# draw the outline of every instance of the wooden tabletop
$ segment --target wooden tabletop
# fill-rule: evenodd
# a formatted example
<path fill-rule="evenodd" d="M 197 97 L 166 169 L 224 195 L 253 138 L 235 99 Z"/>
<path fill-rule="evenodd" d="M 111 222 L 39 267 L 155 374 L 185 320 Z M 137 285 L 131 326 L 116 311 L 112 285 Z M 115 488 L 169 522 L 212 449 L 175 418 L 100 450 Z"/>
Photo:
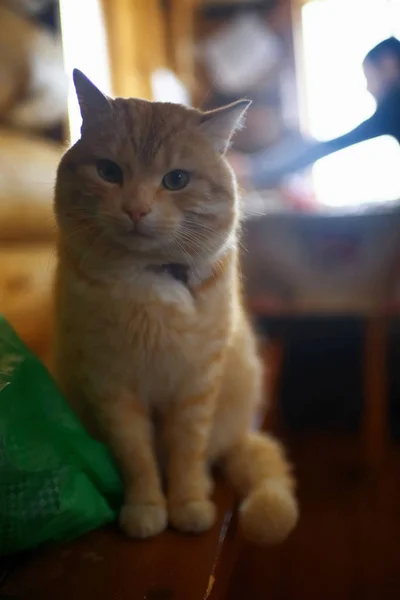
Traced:
<path fill-rule="evenodd" d="M 232 494 L 221 481 L 216 486 L 215 498 L 218 508 L 218 521 L 210 532 L 197 536 L 187 536 L 170 530 L 149 541 L 132 541 L 125 537 L 114 527 L 99 530 L 71 543 L 40 550 L 24 556 L 8 558 L 0 568 L 0 599 L 57 600 L 208 600 L 224 599 L 239 546 L 239 533 L 233 513 L 234 503 Z"/>

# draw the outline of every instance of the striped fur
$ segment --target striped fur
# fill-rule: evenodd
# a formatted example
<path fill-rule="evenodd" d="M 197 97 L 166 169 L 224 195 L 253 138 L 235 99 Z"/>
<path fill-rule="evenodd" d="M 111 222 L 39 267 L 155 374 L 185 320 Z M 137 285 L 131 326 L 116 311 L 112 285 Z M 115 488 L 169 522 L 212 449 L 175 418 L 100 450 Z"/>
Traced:
<path fill-rule="evenodd" d="M 239 209 L 234 178 L 226 161 L 213 144 L 210 117 L 206 131 L 202 129 L 203 113 L 176 105 L 119 99 L 111 101 L 108 113 L 97 116 L 95 106 L 85 107 L 83 137 L 65 154 L 58 171 L 55 208 L 59 229 L 58 270 L 56 286 L 57 322 L 55 352 L 56 376 L 65 394 L 90 431 L 106 440 L 117 458 L 125 481 L 125 499 L 120 518 L 122 528 L 132 537 L 147 537 L 161 532 L 168 523 L 182 531 L 200 532 L 212 526 L 216 511 L 210 499 L 212 488 L 210 465 L 219 463 L 244 500 L 241 511 L 244 530 L 249 538 L 265 543 L 283 539 L 297 520 L 291 473 L 279 444 L 268 436 L 252 432 L 252 423 L 263 394 L 261 364 L 257 354 L 255 338 L 242 305 L 238 261 Z M 99 158 L 113 159 L 124 170 L 124 185 L 106 183 L 98 176 L 92 163 Z M 191 172 L 190 184 L 182 191 L 172 192 L 160 186 L 163 175 L 176 167 Z M 189 265 L 189 285 L 148 267 L 170 262 Z M 131 234 L 123 207 L 150 210 L 141 224 L 146 238 Z M 234 121 L 226 135 L 228 140 L 234 128 Z"/>

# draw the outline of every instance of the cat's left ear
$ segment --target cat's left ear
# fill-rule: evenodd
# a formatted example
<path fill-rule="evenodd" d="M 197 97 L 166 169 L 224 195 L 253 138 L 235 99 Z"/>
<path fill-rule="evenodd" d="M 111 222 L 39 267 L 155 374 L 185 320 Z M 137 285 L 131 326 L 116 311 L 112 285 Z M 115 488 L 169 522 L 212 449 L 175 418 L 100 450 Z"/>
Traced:
<path fill-rule="evenodd" d="M 101 92 L 90 80 L 86 75 L 77 69 L 73 69 L 73 79 L 84 125 L 87 120 L 93 118 L 94 119 L 111 111 L 111 106 L 110 99 Z"/>
<path fill-rule="evenodd" d="M 249 100 L 241 100 L 221 108 L 203 113 L 201 120 L 200 127 L 203 132 L 211 141 L 214 147 L 219 153 L 224 154 L 229 146 L 232 137 L 235 132 L 243 126 L 245 114 L 251 103 Z"/>

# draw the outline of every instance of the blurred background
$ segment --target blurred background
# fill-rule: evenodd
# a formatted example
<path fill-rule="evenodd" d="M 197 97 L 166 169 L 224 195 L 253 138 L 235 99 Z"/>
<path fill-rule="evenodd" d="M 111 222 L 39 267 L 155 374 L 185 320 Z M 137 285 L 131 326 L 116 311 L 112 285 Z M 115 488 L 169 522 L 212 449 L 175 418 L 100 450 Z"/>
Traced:
<path fill-rule="evenodd" d="M 31 348 L 48 363 L 55 228 L 52 213 L 52 196 L 56 167 L 65 147 L 79 137 L 80 113 L 71 85 L 72 68 L 80 68 L 106 93 L 213 108 L 243 97 L 252 99 L 245 127 L 236 137 L 228 157 L 239 178 L 244 213 L 243 270 L 247 302 L 262 335 L 268 332 L 276 382 L 269 424 L 286 439 L 299 475 L 299 491 L 303 514 L 299 528 L 287 545 L 276 551 L 242 549 L 229 598 L 253 599 L 400 598 L 400 452 L 400 330 L 397 316 L 400 310 L 399 252 L 400 210 L 400 50 L 400 0 L 0 0 L 0 309 Z M 360 143 L 330 143 L 375 115 L 376 128 L 354 139 Z M 388 38 L 393 41 L 366 60 L 369 51 Z"/>

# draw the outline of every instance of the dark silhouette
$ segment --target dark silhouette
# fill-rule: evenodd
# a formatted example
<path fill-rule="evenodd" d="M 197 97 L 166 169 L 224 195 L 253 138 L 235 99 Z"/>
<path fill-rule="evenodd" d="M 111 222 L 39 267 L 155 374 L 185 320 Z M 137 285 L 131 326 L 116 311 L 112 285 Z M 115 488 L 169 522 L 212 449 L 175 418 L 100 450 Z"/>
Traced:
<path fill-rule="evenodd" d="M 243 170 L 254 185 L 258 187 L 267 187 L 278 183 L 284 177 L 291 173 L 304 169 L 319 159 L 340 150 L 366 140 L 384 135 L 393 136 L 400 144 L 400 41 L 393 37 L 382 42 L 376 46 L 368 53 L 363 62 L 363 67 L 368 89 L 377 101 L 377 107 L 375 113 L 350 132 L 331 140 L 309 144 L 297 158 L 289 162 L 280 161 L 282 166 L 271 168 L 271 159 L 274 153 L 273 148 L 250 157 L 247 166 Z"/>

